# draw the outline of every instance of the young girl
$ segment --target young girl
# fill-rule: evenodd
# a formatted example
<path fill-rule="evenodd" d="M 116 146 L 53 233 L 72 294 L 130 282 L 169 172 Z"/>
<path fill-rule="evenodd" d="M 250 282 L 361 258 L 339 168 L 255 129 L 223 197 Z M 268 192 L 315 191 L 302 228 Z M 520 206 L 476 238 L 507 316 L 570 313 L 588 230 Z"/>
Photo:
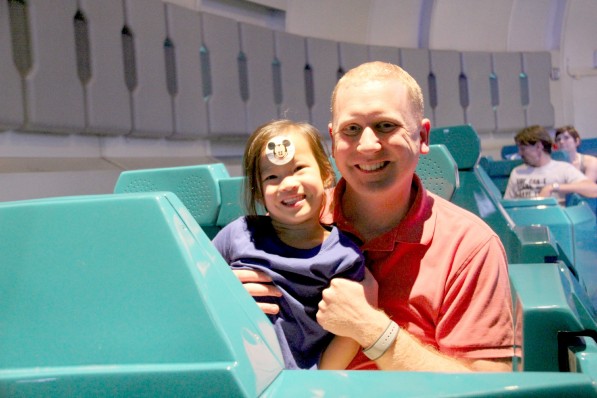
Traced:
<path fill-rule="evenodd" d="M 248 140 L 243 159 L 245 178 L 245 199 L 248 216 L 240 218 L 223 228 L 212 242 L 231 267 L 258 270 L 267 273 L 282 292 L 282 297 L 276 299 L 280 309 L 277 315 L 269 315 L 281 346 L 286 368 L 293 369 L 344 369 L 360 348 L 352 339 L 330 335 L 315 320 L 322 290 L 327 287 L 334 276 L 361 281 L 364 276 L 364 259 L 357 246 L 336 228 L 321 224 L 320 219 L 326 205 L 326 190 L 335 183 L 333 168 L 321 142 L 319 132 L 312 125 L 279 119 L 259 127 Z M 257 215 L 260 205 L 267 211 L 267 216 Z"/>

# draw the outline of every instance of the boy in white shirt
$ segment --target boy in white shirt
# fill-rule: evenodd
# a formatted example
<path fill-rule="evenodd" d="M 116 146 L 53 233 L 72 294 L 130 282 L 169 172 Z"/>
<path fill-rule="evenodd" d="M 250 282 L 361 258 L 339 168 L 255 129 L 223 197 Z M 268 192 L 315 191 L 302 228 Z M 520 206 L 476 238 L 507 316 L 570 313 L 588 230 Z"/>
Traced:
<path fill-rule="evenodd" d="M 546 129 L 538 125 L 533 125 L 520 130 L 514 138 L 520 155 L 525 163 L 512 170 L 503 199 L 530 198 L 539 197 L 543 189 L 548 186 L 552 195 L 557 197 L 558 201 L 561 205 L 565 205 L 566 194 L 559 189 L 560 184 L 570 184 L 574 183 L 577 188 L 574 192 L 582 194 L 583 186 L 594 184 L 581 172 L 568 162 L 552 160 L 551 153 L 553 142 L 551 137 Z"/>

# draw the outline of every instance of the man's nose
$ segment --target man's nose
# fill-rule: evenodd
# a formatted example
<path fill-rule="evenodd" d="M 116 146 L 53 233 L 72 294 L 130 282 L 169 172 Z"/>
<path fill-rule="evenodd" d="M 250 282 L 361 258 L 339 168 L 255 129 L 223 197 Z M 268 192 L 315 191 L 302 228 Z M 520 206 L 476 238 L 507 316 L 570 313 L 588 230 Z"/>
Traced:
<path fill-rule="evenodd" d="M 379 138 L 374 130 L 370 127 L 366 127 L 361 134 L 359 141 L 359 145 L 358 149 L 364 152 L 373 151 L 378 151 L 381 147 Z"/>

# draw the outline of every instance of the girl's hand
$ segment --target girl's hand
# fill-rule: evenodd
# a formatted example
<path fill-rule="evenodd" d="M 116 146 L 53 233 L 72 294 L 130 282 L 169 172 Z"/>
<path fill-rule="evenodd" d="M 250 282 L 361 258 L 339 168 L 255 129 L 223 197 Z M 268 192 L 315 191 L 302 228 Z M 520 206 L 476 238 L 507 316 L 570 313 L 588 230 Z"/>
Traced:
<path fill-rule="evenodd" d="M 237 270 L 233 270 L 234 273 L 241 282 L 250 295 L 254 297 L 279 297 L 282 295 L 279 289 L 272 284 L 271 285 L 272 279 L 264 273 L 260 271 L 245 269 L 241 269 Z M 257 302 L 258 305 L 264 313 L 274 315 L 279 312 L 279 307 L 277 304 L 269 303 L 263 303 Z"/>

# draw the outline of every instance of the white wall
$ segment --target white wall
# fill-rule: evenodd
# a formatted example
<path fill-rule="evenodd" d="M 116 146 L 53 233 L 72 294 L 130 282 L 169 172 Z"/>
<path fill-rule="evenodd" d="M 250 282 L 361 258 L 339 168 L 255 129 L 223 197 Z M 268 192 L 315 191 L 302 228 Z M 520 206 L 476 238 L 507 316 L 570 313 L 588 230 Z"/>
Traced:
<path fill-rule="evenodd" d="M 597 67 L 594 63 L 594 55 L 597 50 L 597 2 L 593 0 L 570 0 L 568 6 L 564 29 L 561 38 L 560 64 L 563 84 L 562 122 L 574 124 L 584 137 L 597 137 Z"/>
<path fill-rule="evenodd" d="M 237 20 L 299 35 L 355 43 L 410 48 L 447 49 L 461 51 L 551 51 L 553 67 L 559 70 L 559 79 L 550 81 L 551 101 L 555 110 L 555 125 L 574 124 L 584 137 L 597 137 L 597 69 L 594 64 L 594 53 L 597 49 L 597 0 L 281 0 L 162 0 L 195 10 L 223 15 Z M 48 134 L 0 131 L 0 201 L 73 194 L 110 192 L 121 169 L 143 167 L 156 167 L 217 161 L 211 156 L 210 143 L 206 140 L 185 141 L 101 136 Z M 510 133 L 485 134 L 482 138 L 485 154 L 498 155 L 498 148 L 513 141 Z M 227 163 L 233 175 L 239 175 L 238 158 Z"/>
<path fill-rule="evenodd" d="M 310 35 L 335 40 L 347 40 L 361 43 L 401 47 L 417 47 L 422 36 L 428 34 L 428 48 L 467 51 L 551 51 L 553 66 L 560 69 L 560 80 L 552 81 L 552 103 L 555 108 L 555 125 L 575 124 L 584 137 L 597 137 L 597 113 L 595 109 L 597 102 L 597 69 L 593 64 L 594 53 L 597 49 L 597 2 L 592 0 L 437 0 L 430 2 L 416 0 L 374 0 L 366 1 L 326 0 L 318 1 L 288 0 L 287 17 L 287 29 L 299 35 Z M 420 32 L 419 28 L 426 22 L 422 18 L 424 5 L 432 7 L 428 33 Z M 585 74 L 576 78 L 569 76 L 568 69 Z"/>
<path fill-rule="evenodd" d="M 413 48 L 424 46 L 433 49 L 444 49 L 464 51 L 551 51 L 553 67 L 559 69 L 560 79 L 551 82 L 551 100 L 555 110 L 555 125 L 574 124 L 584 137 L 597 137 L 597 113 L 594 108 L 597 103 L 597 65 L 593 65 L 594 53 L 597 49 L 597 1 L 593 0 L 347 0 L 280 0 L 276 1 L 252 0 L 253 3 L 274 5 L 285 12 L 285 28 L 288 32 L 304 36 L 366 44 Z M 218 0 L 166 0 L 209 12 L 219 12 L 229 17 L 236 17 L 227 6 L 218 7 Z M 510 142 L 511 137 L 486 137 L 501 142 Z M 248 18 L 246 11 L 236 14 L 237 18 Z M 495 146 L 485 142 L 489 148 Z M 261 23 L 254 18 L 253 23 Z"/>

